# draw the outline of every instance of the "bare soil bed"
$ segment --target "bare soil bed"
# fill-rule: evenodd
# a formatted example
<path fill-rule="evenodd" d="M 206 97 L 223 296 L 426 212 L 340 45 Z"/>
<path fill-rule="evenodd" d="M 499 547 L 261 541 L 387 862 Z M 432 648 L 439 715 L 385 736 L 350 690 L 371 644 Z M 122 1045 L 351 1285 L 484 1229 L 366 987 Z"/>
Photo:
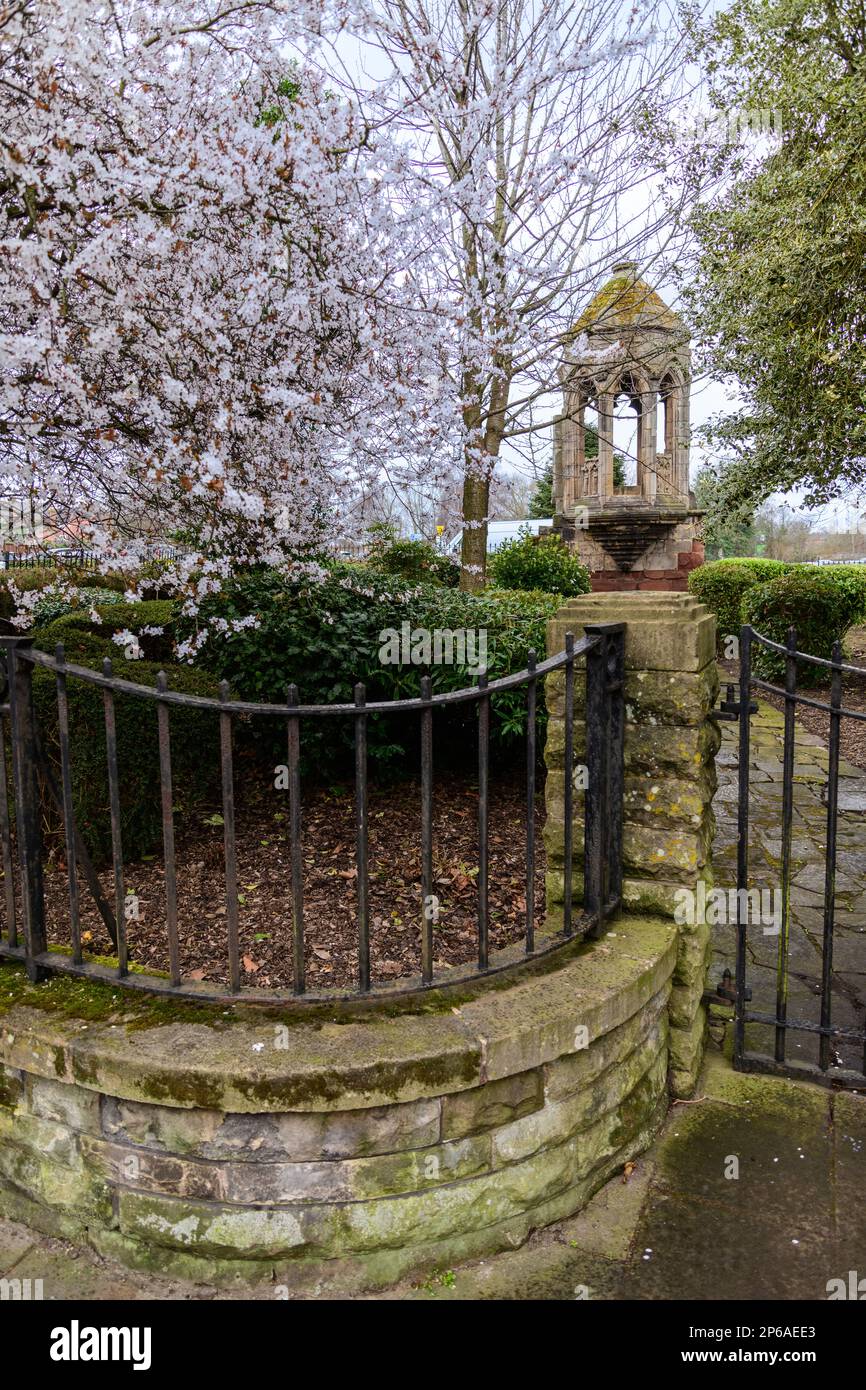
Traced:
<path fill-rule="evenodd" d="M 358 965 L 354 803 L 351 785 L 304 789 L 303 840 L 307 988 L 314 991 L 356 987 Z M 241 957 L 244 984 L 273 990 L 291 988 L 293 975 L 290 860 L 287 793 L 239 802 L 236 819 Z M 420 970 L 421 877 L 419 783 L 413 780 L 369 789 L 369 853 L 372 974 L 374 982 L 385 982 Z M 455 774 L 438 777 L 434 791 L 434 891 L 441 902 L 434 940 L 436 966 L 465 964 L 477 958 L 478 789 Z M 181 968 L 185 978 L 228 984 L 223 834 L 219 805 L 175 826 Z M 490 944 L 493 951 L 520 939 L 526 929 L 525 786 L 522 778 L 490 778 Z M 125 889 L 137 899 L 138 915 L 126 924 L 131 961 L 150 972 L 168 970 L 165 918 L 165 876 L 161 855 L 125 866 Z M 46 905 L 50 943 L 69 944 L 66 865 L 56 854 L 46 872 Z M 88 952 L 111 954 L 112 946 L 102 920 L 83 881 L 80 886 L 82 927 Z M 535 922 L 543 921 L 545 857 L 541 837 L 543 798 L 536 801 Z M 114 903 L 113 875 L 110 866 L 98 875 L 108 903 Z"/>

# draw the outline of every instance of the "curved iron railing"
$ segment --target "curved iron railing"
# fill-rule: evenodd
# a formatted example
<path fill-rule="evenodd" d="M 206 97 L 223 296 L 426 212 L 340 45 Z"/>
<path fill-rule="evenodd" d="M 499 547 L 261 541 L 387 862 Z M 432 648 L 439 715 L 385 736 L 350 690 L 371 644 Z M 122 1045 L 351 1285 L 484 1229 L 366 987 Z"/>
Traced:
<path fill-rule="evenodd" d="M 433 695 L 430 676 L 422 676 L 418 698 L 367 702 L 364 684 L 356 685 L 354 704 L 303 705 L 293 684 L 283 704 L 231 700 L 228 684 L 222 681 L 218 700 L 170 690 L 162 672 L 153 688 L 118 678 L 107 659 L 101 672 L 67 663 L 61 645 L 53 657 L 34 648 L 30 637 L 0 637 L 8 681 L 0 702 L 0 736 L 7 717 L 10 723 L 18 870 L 20 876 L 23 940 L 19 942 L 15 899 L 13 844 L 7 798 L 5 756 L 0 756 L 0 846 L 4 871 L 5 939 L 0 937 L 0 957 L 23 960 L 32 981 L 63 972 L 117 982 L 128 988 L 216 1001 L 248 999 L 258 1002 L 321 1001 L 409 993 L 476 979 L 555 950 L 578 936 L 598 935 L 621 897 L 624 624 L 599 624 L 576 644 L 569 633 L 564 650 L 538 664 L 532 652 L 525 670 L 491 681 L 482 672 L 475 686 Z M 278 716 L 286 721 L 292 916 L 293 992 L 270 992 L 242 985 L 234 790 L 233 721 L 239 717 Z M 300 744 L 304 721 L 333 717 L 351 718 L 354 724 L 356 905 L 358 968 L 357 990 L 324 993 L 306 988 Z M 386 985 L 373 982 L 371 967 L 367 805 L 367 726 L 372 714 L 408 714 L 419 717 L 421 754 L 421 864 L 419 977 Z M 170 710 L 181 706 L 213 711 L 219 720 L 229 990 L 181 977 L 171 760 Z M 478 850 L 477 961 L 471 970 L 434 971 L 433 854 L 433 717 L 436 709 L 471 702 L 478 708 Z M 114 701 L 118 694 L 152 702 L 157 718 L 166 900 L 165 915 L 169 968 L 167 978 L 131 971 L 126 935 L 123 839 Z M 539 936 L 535 919 L 537 704 L 538 681 L 561 669 L 565 676 L 565 767 L 573 765 L 575 664 L 586 660 L 587 786 L 584 805 L 583 910 L 575 922 L 572 909 L 573 845 L 573 776 L 564 777 L 564 900 L 562 929 Z M 526 688 L 526 918 L 522 950 L 491 954 L 489 935 L 489 841 L 490 699 L 499 692 Z M 104 691 L 107 790 L 111 825 L 114 905 L 107 904 L 75 820 L 67 687 L 69 680 L 84 681 Z M 70 953 L 47 950 L 40 797 L 51 798 L 62 817 L 66 849 Z M 34 712 L 32 676 L 35 665 L 55 675 L 60 781 L 46 758 Z M 80 920 L 79 873 L 89 887 L 116 949 L 116 968 L 84 959 Z"/>

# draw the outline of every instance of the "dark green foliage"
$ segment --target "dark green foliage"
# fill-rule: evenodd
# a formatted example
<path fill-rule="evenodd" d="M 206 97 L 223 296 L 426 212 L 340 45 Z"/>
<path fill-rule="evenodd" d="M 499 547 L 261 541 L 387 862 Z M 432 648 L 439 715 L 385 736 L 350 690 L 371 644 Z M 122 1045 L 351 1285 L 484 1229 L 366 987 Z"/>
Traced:
<path fill-rule="evenodd" d="M 540 591 L 569 597 L 591 591 L 589 570 L 557 535 L 535 537 L 527 534 L 516 540 L 507 542 L 489 558 L 489 571 L 494 582 L 499 588 L 507 589 Z"/>
<path fill-rule="evenodd" d="M 834 642 L 842 640 L 849 629 L 862 616 L 866 591 L 858 576 L 849 574 L 839 577 L 830 569 L 801 566 L 747 592 L 744 601 L 744 611 L 747 621 L 764 636 L 780 644 L 785 644 L 790 627 L 796 629 L 798 650 L 825 659 L 831 659 Z M 756 642 L 753 646 L 753 666 L 755 673 L 765 679 L 780 680 L 784 678 L 785 658 L 781 654 L 769 651 Z M 825 684 L 830 676 L 826 669 L 807 663 L 800 663 L 800 676 L 810 684 Z"/>
<path fill-rule="evenodd" d="M 375 540 L 369 554 L 368 565 L 381 573 L 413 581 L 437 582 L 450 587 L 457 587 L 460 573 L 458 563 L 437 551 L 430 542 L 421 540 L 406 540 L 393 535 L 382 534 Z"/>
<path fill-rule="evenodd" d="M 532 493 L 529 506 L 529 517 L 533 519 L 548 519 L 554 516 L 553 484 L 552 467 L 547 469 L 537 482 Z"/>
<path fill-rule="evenodd" d="M 757 558 L 722 560 L 705 564 L 692 571 L 688 580 L 689 591 L 709 608 L 716 616 L 718 645 L 722 647 L 725 637 L 739 634 L 743 621 L 742 606 L 744 597 L 751 588 L 785 573 L 791 567 L 782 562 Z"/>
<path fill-rule="evenodd" d="M 115 674 L 121 674 L 121 668 L 127 666 L 134 671 L 139 663 L 126 660 L 123 648 L 112 640 L 113 634 L 126 630 L 136 634 L 145 660 L 157 662 L 171 662 L 174 642 L 174 605 L 168 600 L 149 600 L 133 604 L 121 602 L 95 608 L 100 620 L 94 624 L 87 611 L 72 612 L 56 619 L 39 631 L 38 646 L 53 654 L 56 644 L 62 641 L 68 662 L 80 664 L 83 655 L 109 657 L 115 664 Z M 163 627 L 163 634 L 141 634 L 143 627 Z"/>
<path fill-rule="evenodd" d="M 560 596 L 505 594 L 475 596 L 428 583 L 412 586 L 365 569 L 338 564 L 321 583 L 290 582 L 272 570 L 237 578 L 219 595 L 205 601 L 204 612 L 231 620 L 256 614 L 260 626 L 209 638 L 197 659 L 200 666 L 229 679 L 241 698 L 282 703 L 289 685 L 296 682 L 302 703 L 352 703 L 356 681 L 366 684 L 368 700 L 417 697 L 424 665 L 387 660 L 394 650 L 388 634 L 401 638 L 404 622 L 413 630 L 484 630 L 487 643 L 487 666 L 491 679 L 524 667 L 531 647 L 544 657 L 546 620 L 560 607 Z M 418 717 L 375 717 L 369 723 L 370 758 L 381 766 L 414 766 Z M 351 750 L 351 719 L 307 720 L 301 738 L 306 765 L 319 773 L 347 760 Z M 466 704 L 437 719 L 437 756 L 470 757 L 476 717 L 474 706 Z M 493 737 L 505 740 L 523 728 L 525 693 L 517 690 L 494 698 Z M 430 666 L 434 692 L 461 688 L 475 683 L 477 671 L 456 663 Z M 285 734 L 270 721 L 257 720 L 254 727 L 258 742 L 284 762 Z M 178 638 L 190 635 L 191 621 L 178 618 Z"/>
<path fill-rule="evenodd" d="M 115 700 L 123 848 L 126 860 L 161 851 L 162 837 L 156 703 L 145 697 L 117 695 Z M 75 811 L 77 824 L 96 863 L 108 861 L 111 850 L 103 695 L 102 689 L 71 676 L 67 681 Z M 177 823 L 205 797 L 214 793 L 219 787 L 219 741 L 217 713 L 174 707 L 170 713 L 173 795 Z M 36 668 L 33 679 L 35 708 L 42 741 L 59 782 L 59 743 L 57 721 L 56 680 L 51 672 Z M 206 674 L 184 667 L 167 667 L 169 687 L 188 694 L 215 696 L 218 682 Z M 140 685 L 155 686 L 159 665 L 139 661 L 118 673 Z M 51 808 L 47 828 L 49 842 L 62 836 L 62 822 Z M 79 652 L 78 663 L 100 668 L 102 655 L 96 650 L 91 656 Z M 102 640 L 89 633 L 84 635 L 94 644 Z"/>
<path fill-rule="evenodd" d="M 839 5 L 833 0 L 738 0 L 716 8 L 701 31 L 710 110 L 771 115 L 776 140 L 730 141 L 724 153 L 713 151 L 715 194 L 697 199 L 691 220 L 697 248 L 696 263 L 685 276 L 685 301 L 698 347 L 698 365 L 718 380 L 736 382 L 741 408 L 719 418 L 710 434 L 714 453 L 730 454 L 724 489 L 730 500 L 753 505 L 773 493 L 803 486 L 808 507 L 862 486 L 866 478 L 866 331 L 866 260 L 863 243 L 863 208 L 866 201 L 866 103 L 863 99 L 864 14 L 858 5 Z"/>

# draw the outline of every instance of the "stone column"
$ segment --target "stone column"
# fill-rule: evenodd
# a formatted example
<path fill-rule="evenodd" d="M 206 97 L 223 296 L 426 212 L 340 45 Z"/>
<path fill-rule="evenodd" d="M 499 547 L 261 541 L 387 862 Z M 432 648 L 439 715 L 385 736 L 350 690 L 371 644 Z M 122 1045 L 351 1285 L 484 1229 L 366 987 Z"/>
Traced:
<path fill-rule="evenodd" d="M 564 419 L 560 416 L 554 421 L 553 432 L 552 500 L 554 516 L 563 514 L 564 509 L 563 464 L 563 437 Z"/>
<path fill-rule="evenodd" d="M 656 389 L 649 389 L 641 393 L 641 416 L 642 420 L 640 462 L 641 475 L 640 480 L 643 498 L 651 503 L 655 501 L 657 488 L 656 458 L 657 446 L 657 408 L 658 394 Z"/>
<path fill-rule="evenodd" d="M 567 414 L 564 423 L 564 510 L 566 515 L 572 516 L 580 488 L 579 430 L 576 415 L 578 407 L 578 397 L 573 393 L 569 393 L 566 399 Z"/>
<path fill-rule="evenodd" d="M 688 499 L 689 491 L 690 418 L 690 408 L 688 383 L 684 383 L 677 391 L 678 401 L 675 422 L 676 455 L 677 467 L 674 476 L 677 488 L 685 499 Z"/>
<path fill-rule="evenodd" d="M 599 393 L 597 405 L 598 413 L 598 496 L 603 505 L 613 494 L 613 425 L 614 397 L 611 392 Z"/>
<path fill-rule="evenodd" d="M 548 656 L 562 650 L 567 630 L 579 641 L 587 624 L 624 621 L 627 625 L 625 653 L 626 679 L 625 785 L 623 843 L 623 912 L 671 917 L 678 922 L 678 953 L 670 1004 L 670 1083 L 674 1096 L 687 1096 L 694 1087 L 702 1057 L 706 1019 L 702 998 L 712 944 L 703 901 L 712 883 L 711 852 L 714 823 L 711 801 L 716 786 L 715 755 L 719 742 L 718 726 L 709 718 L 719 689 L 715 657 L 715 620 L 708 610 L 689 594 L 599 593 L 572 599 L 548 625 Z M 547 894 L 549 915 L 555 919 L 563 901 L 564 677 L 559 671 L 547 678 L 546 808 Z M 585 743 L 583 716 L 585 677 L 580 670 L 575 678 L 573 903 L 576 915 L 581 906 L 583 834 L 581 776 Z M 703 881 L 706 887 L 703 899 L 697 886 Z"/>

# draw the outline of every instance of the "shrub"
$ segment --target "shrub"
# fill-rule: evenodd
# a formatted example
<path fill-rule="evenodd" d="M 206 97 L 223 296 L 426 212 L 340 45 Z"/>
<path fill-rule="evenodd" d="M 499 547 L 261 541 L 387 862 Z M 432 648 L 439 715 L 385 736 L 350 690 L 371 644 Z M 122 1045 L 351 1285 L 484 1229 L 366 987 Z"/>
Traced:
<path fill-rule="evenodd" d="M 417 582 L 434 582 L 455 588 L 459 582 L 459 565 L 452 559 L 438 552 L 430 542 L 421 540 L 409 540 L 379 533 L 376 537 L 369 553 L 368 566 L 382 573 Z"/>
<path fill-rule="evenodd" d="M 63 643 L 67 660 L 77 664 L 81 655 L 108 657 L 123 665 L 138 666 L 138 661 L 127 662 L 123 648 L 112 640 L 115 633 L 129 631 L 136 635 L 145 661 L 166 662 L 171 661 L 174 644 L 174 604 L 166 600 L 147 600 L 133 604 L 122 602 L 96 606 L 98 621 L 94 622 L 87 611 L 74 611 L 58 618 L 40 630 L 38 644 L 42 649 L 53 652 L 58 641 Z M 162 633 L 143 633 L 142 628 L 164 628 Z"/>
<path fill-rule="evenodd" d="M 837 565 L 821 567 L 821 572 L 830 577 L 837 586 L 854 595 L 859 595 L 861 607 L 854 621 L 859 624 L 866 623 L 866 564 L 861 565 Z"/>
<path fill-rule="evenodd" d="M 162 836 L 157 717 L 153 700 L 118 694 L 115 701 L 123 854 L 130 861 L 160 849 Z M 100 688 L 70 676 L 67 682 L 74 807 L 77 824 L 97 865 L 111 857 L 111 846 L 103 694 Z M 219 787 L 219 734 L 217 713 L 174 706 L 170 712 L 173 802 L 178 817 L 188 813 Z M 59 783 L 59 745 L 55 678 L 51 672 L 37 667 L 33 678 L 35 711 L 45 750 Z M 165 668 L 170 688 L 194 695 L 215 696 L 218 682 L 204 673 L 178 666 Z M 160 666 L 136 661 L 133 671 L 122 675 L 138 684 L 154 686 Z M 50 839 L 62 837 L 62 821 L 52 806 L 47 826 Z M 79 653 L 79 663 L 99 669 L 102 655 L 96 652 L 85 660 Z"/>
<path fill-rule="evenodd" d="M 780 644 L 786 644 L 789 627 L 796 628 L 798 650 L 830 660 L 834 642 L 842 639 L 863 612 L 863 591 L 860 584 L 839 579 L 827 570 L 806 566 L 798 566 L 787 573 L 751 589 L 745 596 L 744 609 L 746 619 L 759 633 Z M 756 674 L 765 679 L 779 680 L 784 678 L 785 660 L 784 655 L 766 650 L 756 643 L 753 647 L 753 666 Z M 799 663 L 810 684 L 824 684 L 830 673 L 808 663 Z"/>
<path fill-rule="evenodd" d="M 121 594 L 129 587 L 130 577 L 116 572 L 98 576 L 93 570 L 65 569 L 59 567 L 34 566 L 9 569 L 0 573 L 0 619 L 10 619 L 16 610 L 9 587 L 12 582 L 21 593 L 44 589 L 59 582 L 69 582 L 85 588 L 98 588 L 104 592 L 109 591 Z"/>
<path fill-rule="evenodd" d="M 750 589 L 787 572 L 792 567 L 782 562 L 757 558 L 751 559 L 727 559 L 703 564 L 689 574 L 688 590 L 715 614 L 717 622 L 717 640 L 720 648 L 727 635 L 738 635 L 743 622 L 743 599 Z"/>
<path fill-rule="evenodd" d="M 403 623 L 411 630 L 482 630 L 486 633 L 488 673 L 491 679 L 522 668 L 532 647 L 544 658 L 546 622 L 560 607 L 560 596 L 512 594 L 474 596 L 428 583 L 415 586 L 347 566 L 336 566 L 318 583 L 290 581 L 272 570 L 241 577 L 204 604 L 203 613 L 231 620 L 256 615 L 259 626 L 210 637 L 197 658 L 197 664 L 229 679 L 244 699 L 283 702 L 289 684 L 297 683 L 302 703 L 352 703 L 355 682 L 365 682 L 369 701 L 417 696 L 424 665 L 402 662 Z M 351 720 L 309 720 L 301 733 L 306 765 L 321 771 L 344 759 L 351 747 Z M 380 765 L 399 765 L 413 755 L 419 719 L 376 716 L 369 721 L 370 758 Z M 493 737 L 507 739 L 523 727 L 525 694 L 520 690 L 493 697 Z M 434 691 L 457 689 L 474 683 L 478 675 L 467 661 L 429 667 Z M 459 736 L 475 719 L 474 705 L 457 706 L 444 717 L 456 751 L 466 756 Z M 178 638 L 191 634 L 191 620 L 178 618 Z M 284 729 L 269 746 L 284 750 Z M 259 718 L 253 724 L 263 740 L 267 726 Z M 444 742 L 437 731 L 437 750 Z"/>
<path fill-rule="evenodd" d="M 48 594 L 35 605 L 32 616 L 34 628 L 42 627 L 67 614 L 76 613 L 83 610 L 85 614 L 93 607 L 100 605 L 105 606 L 120 605 L 124 603 L 123 595 L 112 589 L 97 587 L 87 587 L 79 590 L 74 601 L 54 594 Z"/>
<path fill-rule="evenodd" d="M 591 591 L 589 570 L 557 535 L 536 537 L 526 534 L 501 546 L 489 559 L 489 571 L 494 584 L 500 588 L 542 592 L 560 595 L 571 596 Z"/>

